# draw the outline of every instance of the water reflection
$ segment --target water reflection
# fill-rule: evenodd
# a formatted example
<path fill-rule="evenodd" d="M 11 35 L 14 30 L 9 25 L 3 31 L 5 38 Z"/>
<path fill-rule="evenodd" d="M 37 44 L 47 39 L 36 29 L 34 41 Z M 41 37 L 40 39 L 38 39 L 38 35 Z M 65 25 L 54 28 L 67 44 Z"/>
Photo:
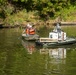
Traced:
<path fill-rule="evenodd" d="M 40 48 L 40 49 L 38 49 L 40 55 L 37 55 L 40 56 L 40 58 L 38 58 L 39 60 L 38 61 L 40 60 L 40 58 L 43 59 L 41 60 L 44 65 L 44 73 L 43 73 L 44 75 L 50 75 L 51 74 L 53 75 L 53 74 L 64 74 L 65 72 L 64 66 L 62 66 L 66 64 L 66 53 L 68 53 L 66 52 L 66 48 Z M 25 42 L 25 41 L 22 40 L 22 43 L 26 50 L 26 48 L 29 54 L 33 54 L 34 52 L 36 52 L 37 49 L 36 49 L 35 43 L 32 42 L 28 42 L 28 41 Z M 38 64 L 41 64 L 41 63 L 38 63 Z M 42 56 L 42 57 L 41 57 Z M 36 60 L 36 59 L 35 59 Z M 44 61 L 44 62 L 43 62 Z"/>
<path fill-rule="evenodd" d="M 35 43 L 33 42 L 23 41 L 22 39 L 22 44 L 29 54 L 31 54 L 30 61 L 32 61 L 27 63 L 30 63 L 31 66 L 29 66 L 29 71 L 31 67 L 31 71 L 32 69 L 32 66 L 36 66 L 34 67 L 33 68 L 35 71 L 32 71 L 36 74 L 38 74 L 42 75 L 40 74 L 45 75 L 67 75 L 65 74 L 70 75 L 68 74 L 72 75 L 71 71 L 75 71 L 73 72 L 76 73 L 75 70 L 76 69 L 75 65 L 76 61 L 75 60 L 76 58 L 74 58 L 76 55 L 75 56 L 76 52 L 76 49 L 74 45 L 62 47 L 53 48 L 55 47 L 51 48 L 47 48 L 43 47 L 44 48 L 40 47 L 36 47 Z"/>
<path fill-rule="evenodd" d="M 59 48 L 51 49 L 53 48 L 48 49 L 47 47 L 47 49 L 43 48 L 44 49 L 40 49 L 40 54 L 47 54 L 48 53 L 51 58 L 59 59 L 63 59 L 66 58 L 66 49 L 64 48 Z"/>
<path fill-rule="evenodd" d="M 27 49 L 28 53 L 31 54 L 35 51 L 35 43 L 34 42 L 30 42 L 22 40 L 22 44 L 25 49 Z"/>
<path fill-rule="evenodd" d="M 66 57 L 66 48 L 39 48 L 40 55 L 41 54 L 48 54 L 50 58 L 59 59 L 65 59 Z M 31 54 L 36 51 L 36 47 L 34 42 L 31 42 L 22 40 L 22 44 L 25 49 L 27 49 L 28 53 Z"/>
<path fill-rule="evenodd" d="M 53 48 L 48 49 L 47 47 L 47 49 L 43 48 L 44 49 L 40 49 L 40 54 L 48 54 L 48 58 L 47 56 L 46 58 L 45 62 L 46 61 L 45 65 L 46 73 L 45 72 L 46 75 L 49 74 L 47 75 L 54 74 L 62 74 L 62 71 L 64 74 L 65 68 L 64 70 L 63 63 L 65 66 L 66 62 L 65 60 L 66 58 L 66 49 L 64 48 L 57 48 L 51 49 Z"/>

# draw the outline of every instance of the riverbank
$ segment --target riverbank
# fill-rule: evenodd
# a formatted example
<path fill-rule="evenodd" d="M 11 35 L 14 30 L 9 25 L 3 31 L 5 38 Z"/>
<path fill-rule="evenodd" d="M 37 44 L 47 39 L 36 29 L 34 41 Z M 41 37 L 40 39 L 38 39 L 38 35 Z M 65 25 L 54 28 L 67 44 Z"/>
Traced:
<path fill-rule="evenodd" d="M 57 22 L 53 22 L 48 21 L 44 22 L 39 22 L 35 23 L 27 22 L 26 24 L 16 25 L 11 26 L 13 25 L 8 25 L 0 24 L 0 28 L 13 28 L 20 27 L 25 28 L 28 23 L 29 23 L 36 26 L 38 28 L 44 27 L 44 26 L 49 28 L 50 27 L 54 26 Z M 75 26 L 76 24 L 76 22 L 60 22 L 61 26 Z"/>
<path fill-rule="evenodd" d="M 7 25 L 9 26 L 0 25 L 0 28 L 15 28 L 19 27 L 19 25 L 11 26 Z"/>

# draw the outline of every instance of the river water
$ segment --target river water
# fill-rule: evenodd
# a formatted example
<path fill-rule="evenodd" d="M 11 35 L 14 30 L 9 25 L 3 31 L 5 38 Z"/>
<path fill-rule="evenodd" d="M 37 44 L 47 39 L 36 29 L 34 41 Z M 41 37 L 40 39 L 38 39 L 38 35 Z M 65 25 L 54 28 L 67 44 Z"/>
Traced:
<path fill-rule="evenodd" d="M 21 34 L 22 30 L 18 28 L 13 28 L 15 29 L 0 29 L 0 75 L 76 75 L 76 47 L 75 47 L 76 45 L 71 45 L 64 47 L 66 46 L 55 48 L 44 48 L 37 46 L 36 46 L 34 42 L 29 42 L 21 39 Z M 39 34 L 43 36 L 47 36 L 47 33 L 49 33 L 44 30 L 46 29 L 43 29 L 41 34 L 41 31 Z M 65 30 L 68 34 L 68 30 L 66 29 Z M 71 30 L 74 32 L 76 31 L 76 30 Z M 74 35 L 73 33 L 72 35 Z"/>

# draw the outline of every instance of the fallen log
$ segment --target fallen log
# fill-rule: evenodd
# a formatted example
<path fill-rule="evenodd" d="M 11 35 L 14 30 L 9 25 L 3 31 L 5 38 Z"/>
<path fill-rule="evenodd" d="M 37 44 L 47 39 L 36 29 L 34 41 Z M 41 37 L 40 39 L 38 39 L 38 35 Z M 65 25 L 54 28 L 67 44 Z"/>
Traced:
<path fill-rule="evenodd" d="M 63 25 L 76 25 L 76 22 L 60 22 L 62 26 Z"/>

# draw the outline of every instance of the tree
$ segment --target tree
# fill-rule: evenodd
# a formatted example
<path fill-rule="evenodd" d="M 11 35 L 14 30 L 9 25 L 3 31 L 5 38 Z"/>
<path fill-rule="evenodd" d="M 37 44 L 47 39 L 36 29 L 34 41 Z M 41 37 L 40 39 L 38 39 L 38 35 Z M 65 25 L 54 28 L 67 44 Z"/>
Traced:
<path fill-rule="evenodd" d="M 45 17 L 45 18 L 49 16 L 50 17 L 54 17 L 56 14 L 58 12 L 64 8 L 70 8 L 68 7 L 72 5 L 75 6 L 76 1 L 74 0 L 0 0 L 0 6 L 1 4 L 0 10 L 2 10 L 3 11 L 5 16 L 7 16 L 7 12 L 9 15 L 15 10 L 19 10 L 26 9 L 28 13 L 28 11 L 33 11 L 37 10 L 38 11 L 40 16 Z M 10 8 L 7 7 L 11 6 L 10 7 Z"/>

